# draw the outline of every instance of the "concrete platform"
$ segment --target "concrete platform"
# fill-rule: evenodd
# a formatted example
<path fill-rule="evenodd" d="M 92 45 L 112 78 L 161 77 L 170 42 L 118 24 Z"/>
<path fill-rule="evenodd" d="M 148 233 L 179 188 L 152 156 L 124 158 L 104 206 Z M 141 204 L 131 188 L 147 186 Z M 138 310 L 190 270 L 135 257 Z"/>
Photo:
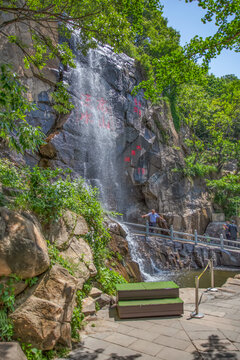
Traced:
<path fill-rule="evenodd" d="M 98 320 L 94 323 L 94 327 L 89 323 L 81 335 L 81 341 L 65 360 L 136 360 L 200 360 L 227 359 L 240 360 L 240 279 L 234 278 L 234 284 L 230 281 L 221 289 L 216 293 L 205 292 L 199 309 L 205 316 L 201 319 L 190 318 L 190 314 L 194 309 L 194 289 L 186 289 L 180 290 L 180 297 L 184 300 L 185 306 L 184 316 L 176 317 L 164 317 L 140 319 L 118 319 L 116 310 L 108 311 L 102 310 L 98 312 Z"/>

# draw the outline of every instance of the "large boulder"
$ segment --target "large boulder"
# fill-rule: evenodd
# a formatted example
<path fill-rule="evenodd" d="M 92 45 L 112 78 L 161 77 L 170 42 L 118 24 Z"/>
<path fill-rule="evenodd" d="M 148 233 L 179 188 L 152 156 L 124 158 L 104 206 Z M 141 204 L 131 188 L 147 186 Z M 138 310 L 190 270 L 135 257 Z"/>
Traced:
<path fill-rule="evenodd" d="M 79 287 L 81 288 L 84 283 L 88 278 L 96 275 L 97 271 L 94 264 L 92 252 L 89 245 L 87 243 L 82 237 L 82 236 L 86 235 L 89 231 L 88 225 L 83 217 L 71 211 L 67 210 L 63 215 L 58 221 L 59 222 L 54 222 L 44 228 L 45 234 L 49 238 L 50 242 L 55 244 L 55 245 L 61 252 L 62 257 L 70 262 L 73 266 L 76 275 L 79 279 Z"/>
<path fill-rule="evenodd" d="M 19 338 L 23 341 L 29 343 L 38 348 L 44 350 L 48 350 L 53 349 L 57 344 L 64 346 L 71 347 L 71 321 L 74 304 L 75 293 L 78 285 L 78 280 L 69 274 L 67 270 L 58 265 L 55 265 L 45 273 L 41 278 L 38 284 L 24 293 L 17 302 L 18 306 L 16 310 L 10 315 L 14 325 L 14 337 Z"/>
<path fill-rule="evenodd" d="M 96 275 L 97 271 L 93 261 L 93 256 L 91 250 L 89 246 L 82 238 L 78 238 L 74 237 L 71 241 L 69 247 L 65 250 L 61 252 L 62 257 L 69 261 L 73 265 L 75 274 L 79 278 L 80 284 L 81 287 L 88 278 Z"/>
<path fill-rule="evenodd" d="M 49 260 L 47 245 L 39 227 L 31 219 L 9 209 L 2 207 L 0 210 L 0 276 L 8 276 L 13 273 L 24 279 L 40 275 L 47 270 L 50 264 L 50 258 Z"/>
<path fill-rule="evenodd" d="M 70 244 L 73 237 L 79 237 L 87 234 L 89 231 L 88 225 L 83 217 L 71 211 L 67 210 L 63 215 L 58 221 L 59 222 L 54 222 L 49 225 L 44 229 L 45 233 L 48 237 L 51 243 L 55 243 L 59 250 L 63 250 L 67 249 Z"/>

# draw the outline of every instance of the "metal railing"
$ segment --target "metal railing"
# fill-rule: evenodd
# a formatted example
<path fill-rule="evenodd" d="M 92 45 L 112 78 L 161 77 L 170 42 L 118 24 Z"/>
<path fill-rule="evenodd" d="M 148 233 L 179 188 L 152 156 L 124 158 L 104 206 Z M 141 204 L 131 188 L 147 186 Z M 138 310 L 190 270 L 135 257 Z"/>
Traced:
<path fill-rule="evenodd" d="M 146 236 L 155 236 L 159 237 L 163 239 L 168 239 L 172 241 L 180 241 L 192 243 L 196 245 L 201 244 L 217 247 L 222 249 L 226 249 L 239 250 L 240 252 L 240 240 L 235 241 L 233 240 L 229 240 L 224 238 L 222 233 L 219 238 L 211 237 L 207 234 L 203 235 L 199 235 L 196 229 L 193 234 L 178 231 L 174 230 L 172 224 L 169 229 L 149 226 L 148 220 L 145 225 L 128 222 L 122 222 L 126 225 L 131 229 L 132 233 L 138 234 L 142 234 Z"/>
<path fill-rule="evenodd" d="M 200 305 L 203 294 L 209 291 L 219 291 L 215 288 L 214 287 L 214 272 L 213 259 L 209 259 L 208 262 L 207 266 L 204 269 L 201 274 L 195 277 L 195 310 L 189 315 L 193 318 L 200 318 L 204 317 L 204 314 L 199 312 L 199 305 Z M 209 267 L 210 271 L 211 277 L 211 287 L 204 291 L 199 300 L 199 283 L 200 279 Z"/>

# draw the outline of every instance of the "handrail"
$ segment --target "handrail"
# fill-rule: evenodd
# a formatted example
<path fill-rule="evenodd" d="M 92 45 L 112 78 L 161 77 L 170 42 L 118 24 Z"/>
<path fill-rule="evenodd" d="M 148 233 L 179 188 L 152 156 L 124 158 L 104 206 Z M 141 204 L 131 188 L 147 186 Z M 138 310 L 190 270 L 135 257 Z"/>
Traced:
<path fill-rule="evenodd" d="M 220 238 L 212 237 L 208 235 L 201 235 L 197 234 L 197 230 L 194 231 L 194 234 L 187 233 L 174 230 L 172 224 L 170 229 L 150 226 L 147 220 L 146 225 L 128 222 L 122 222 L 126 225 L 137 228 L 139 228 L 142 230 L 135 230 L 140 234 L 144 234 L 147 236 L 159 236 L 162 238 L 166 238 L 172 241 L 177 241 L 194 242 L 195 245 L 200 244 L 206 244 L 210 246 L 220 247 L 222 249 L 226 248 L 227 249 L 234 249 L 232 250 L 240 249 L 240 243 L 237 239 L 237 242 L 233 240 L 224 239 L 221 233 Z M 159 233 L 162 231 L 169 234 L 169 235 Z M 142 231 L 144 227 L 145 231 Z"/>
<path fill-rule="evenodd" d="M 209 266 L 209 261 L 207 265 L 205 268 L 202 273 L 198 276 L 198 280 L 200 280 L 200 279 L 205 272 Z"/>
<path fill-rule="evenodd" d="M 203 293 L 200 298 L 200 300 L 198 294 L 199 287 L 199 283 L 200 279 L 207 269 L 209 266 L 209 268 L 211 272 L 211 287 L 206 290 L 207 291 L 217 291 L 216 287 L 215 289 L 214 286 L 214 274 L 213 259 L 209 259 L 208 262 L 208 263 L 205 268 L 200 275 L 196 276 L 195 279 L 195 286 L 196 284 L 195 291 L 195 311 L 192 312 L 190 316 L 196 318 L 200 318 L 204 317 L 204 314 L 200 313 L 199 312 L 199 306 L 201 302 L 202 297 Z"/>

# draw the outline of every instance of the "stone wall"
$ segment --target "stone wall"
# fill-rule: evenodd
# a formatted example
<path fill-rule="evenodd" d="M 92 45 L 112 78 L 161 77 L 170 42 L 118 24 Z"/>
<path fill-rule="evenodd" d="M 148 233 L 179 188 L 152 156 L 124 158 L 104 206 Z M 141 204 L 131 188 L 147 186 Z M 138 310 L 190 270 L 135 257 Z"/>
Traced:
<path fill-rule="evenodd" d="M 214 259 L 214 266 L 221 267 L 228 267 L 239 269 L 240 265 L 240 253 L 228 250 L 217 248 L 213 248 L 207 245 L 197 245 L 190 243 L 173 242 L 167 239 L 161 239 L 153 237 L 148 238 L 148 240 L 143 236 L 135 236 L 135 240 L 141 249 L 141 258 L 144 259 L 144 271 L 151 276 L 157 275 L 157 271 L 167 270 L 194 269 L 203 268 L 206 266 L 208 259 Z"/>

